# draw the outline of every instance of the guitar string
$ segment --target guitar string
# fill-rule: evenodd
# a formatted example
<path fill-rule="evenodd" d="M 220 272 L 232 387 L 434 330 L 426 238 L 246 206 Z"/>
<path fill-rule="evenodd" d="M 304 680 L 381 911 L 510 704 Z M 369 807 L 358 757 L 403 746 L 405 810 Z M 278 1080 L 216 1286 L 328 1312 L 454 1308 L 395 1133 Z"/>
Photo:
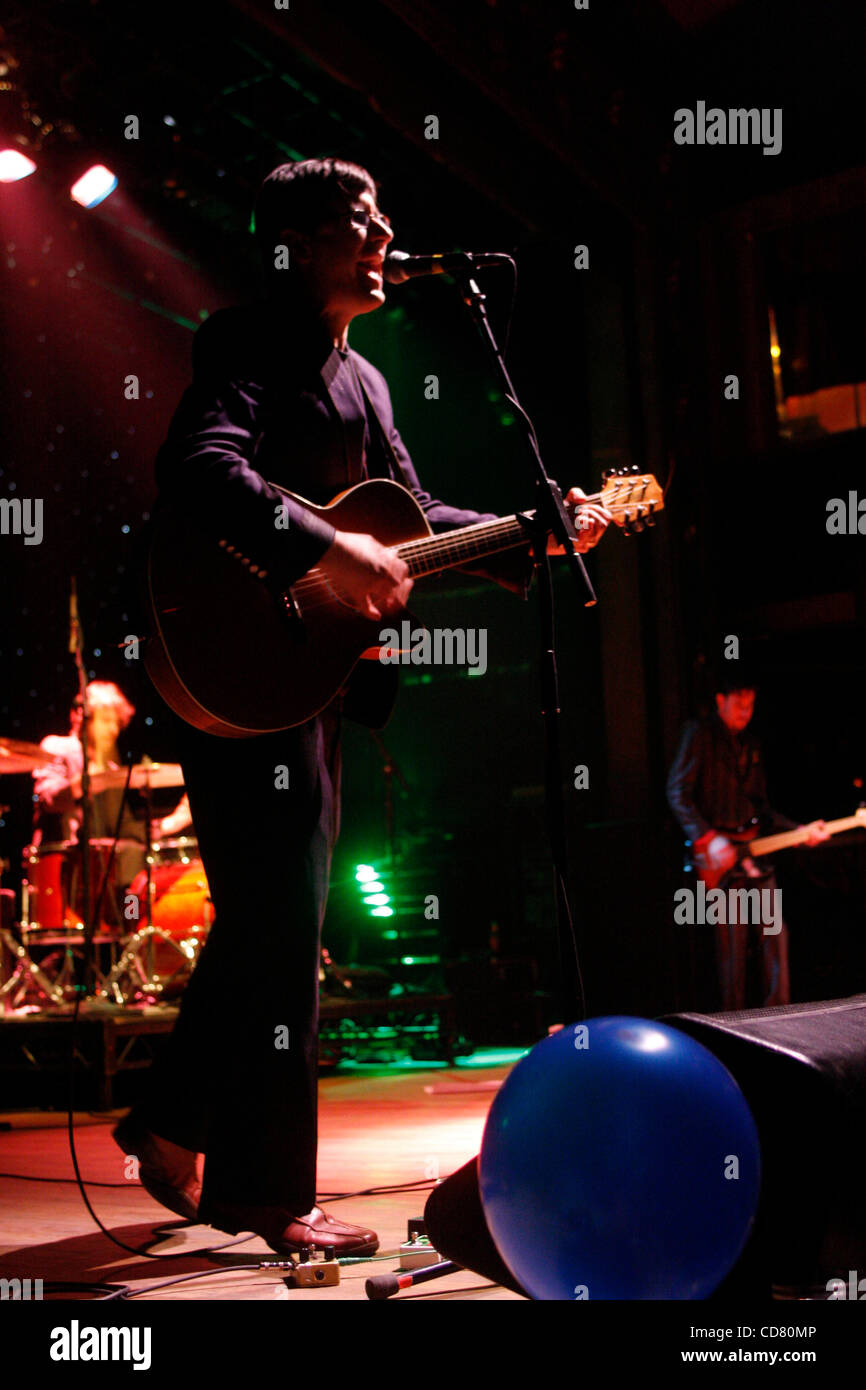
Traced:
<path fill-rule="evenodd" d="M 479 531 L 474 537 L 471 533 L 472 528 L 462 528 L 445 536 L 429 536 L 395 546 L 397 552 L 408 564 L 429 556 L 432 569 L 441 567 L 440 561 L 463 554 L 468 558 L 492 552 L 490 542 L 499 539 L 505 540 L 520 534 L 522 529 L 516 518 L 508 522 L 504 519 L 502 524 L 481 523 Z M 293 590 L 304 589 L 308 581 L 304 577 L 293 586 Z M 424 571 L 419 569 L 418 574 L 422 575 Z"/>
<path fill-rule="evenodd" d="M 490 552 L 489 539 L 510 537 L 522 533 L 517 516 L 512 516 L 493 522 L 478 523 L 436 536 L 430 535 L 399 544 L 396 548 L 401 557 L 410 563 L 421 555 L 435 557 L 431 562 L 431 569 L 439 568 L 439 561 L 458 555 L 462 551 L 467 559 Z M 312 577 L 302 576 L 292 587 L 293 591 L 303 591 L 311 585 L 316 585 L 320 582 L 315 569 Z M 633 500 L 620 503 L 612 501 L 609 509 L 613 512 L 621 512 L 634 506 Z M 424 570 L 420 570 L 415 573 L 423 577 Z"/>
<path fill-rule="evenodd" d="M 421 537 L 414 541 L 405 542 L 396 547 L 401 556 L 409 562 L 415 558 L 414 549 L 419 547 L 427 554 L 446 557 L 458 553 L 461 546 L 472 545 L 473 532 L 477 532 L 477 539 L 486 541 L 488 537 L 511 535 L 519 525 L 516 514 L 493 522 L 476 523 L 472 526 L 459 528 L 443 535 Z M 295 592 L 309 581 L 303 576 L 292 588 Z M 596 502 L 603 494 L 594 494 L 586 498 L 587 502 Z M 625 504 L 616 504 L 618 510 Z M 486 549 L 475 553 L 485 553 Z M 471 552 L 466 556 L 471 559 Z"/>
<path fill-rule="evenodd" d="M 430 536 L 398 545 L 397 551 L 410 565 L 411 578 L 419 578 L 450 566 L 448 562 L 458 558 L 468 560 L 496 552 L 490 548 L 489 538 L 510 538 L 523 531 L 518 518 L 514 516 L 494 522 L 485 522 L 438 536 Z M 289 587 L 295 598 L 304 600 L 304 613 L 311 612 L 320 607 L 342 601 L 330 582 L 320 570 L 316 568 Z M 620 503 L 611 500 L 607 509 L 614 513 L 634 508 L 634 500 Z M 423 557 L 430 557 L 430 563 L 412 573 L 411 561 Z M 595 494 L 587 498 L 588 503 L 597 500 L 602 494 Z M 480 541 L 481 549 L 474 548 Z"/>

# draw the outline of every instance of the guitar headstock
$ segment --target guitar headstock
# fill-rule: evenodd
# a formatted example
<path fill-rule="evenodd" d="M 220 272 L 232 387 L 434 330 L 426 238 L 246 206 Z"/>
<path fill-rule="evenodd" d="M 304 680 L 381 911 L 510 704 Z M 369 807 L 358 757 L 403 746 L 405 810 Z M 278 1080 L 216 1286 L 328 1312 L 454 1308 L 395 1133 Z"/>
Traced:
<path fill-rule="evenodd" d="M 654 475 L 623 471 L 605 473 L 600 498 L 601 503 L 612 513 L 615 523 L 626 532 L 643 530 L 645 526 L 653 526 L 655 513 L 664 509 L 664 494 Z"/>

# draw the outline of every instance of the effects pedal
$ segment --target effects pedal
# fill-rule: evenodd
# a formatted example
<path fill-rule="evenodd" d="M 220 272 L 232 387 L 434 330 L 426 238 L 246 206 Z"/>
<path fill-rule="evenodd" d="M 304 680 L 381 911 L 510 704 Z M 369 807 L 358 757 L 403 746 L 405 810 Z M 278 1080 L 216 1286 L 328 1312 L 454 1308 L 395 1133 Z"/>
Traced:
<path fill-rule="evenodd" d="M 314 1259 L 309 1248 L 300 1251 L 292 1273 L 284 1281 L 289 1288 L 326 1287 L 340 1285 L 340 1267 L 333 1247 L 324 1247 L 321 1259 Z"/>
<path fill-rule="evenodd" d="M 409 1270 L 423 1267 L 436 1263 L 440 1258 L 427 1236 L 423 1218 L 409 1219 L 407 1238 L 399 1247 L 400 1263 L 399 1270 Z"/>

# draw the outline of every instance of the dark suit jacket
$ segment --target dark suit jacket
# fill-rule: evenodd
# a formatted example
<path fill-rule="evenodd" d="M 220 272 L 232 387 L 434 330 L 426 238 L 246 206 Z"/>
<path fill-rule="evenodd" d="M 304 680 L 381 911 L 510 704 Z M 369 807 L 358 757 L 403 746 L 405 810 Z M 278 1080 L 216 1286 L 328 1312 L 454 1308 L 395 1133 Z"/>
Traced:
<path fill-rule="evenodd" d="M 275 526 L 276 510 L 285 500 L 267 482 L 275 482 L 319 505 L 366 476 L 394 476 L 395 472 L 354 380 L 349 361 L 354 364 L 403 471 L 397 482 L 407 482 L 434 531 L 444 531 L 494 517 L 445 505 L 421 489 L 413 464 L 396 428 L 387 383 L 376 367 L 350 349 L 347 360 L 334 348 L 322 326 L 297 303 L 288 299 L 217 311 L 198 329 L 193 346 L 193 383 L 184 394 L 157 459 L 156 474 L 161 497 L 180 497 L 206 529 L 227 540 L 285 586 L 294 582 L 321 558 L 333 539 L 334 527 L 290 501 L 288 525 Z M 472 569 L 525 596 L 532 573 L 528 548 L 495 556 Z"/>
<path fill-rule="evenodd" d="M 690 721 L 684 726 L 678 750 L 668 776 L 667 787 L 668 801 L 687 838 L 694 843 L 711 830 L 732 830 L 756 817 L 763 832 L 795 828 L 796 823 L 773 809 L 769 804 L 759 741 L 749 729 L 735 737 L 715 711 L 708 719 Z"/>

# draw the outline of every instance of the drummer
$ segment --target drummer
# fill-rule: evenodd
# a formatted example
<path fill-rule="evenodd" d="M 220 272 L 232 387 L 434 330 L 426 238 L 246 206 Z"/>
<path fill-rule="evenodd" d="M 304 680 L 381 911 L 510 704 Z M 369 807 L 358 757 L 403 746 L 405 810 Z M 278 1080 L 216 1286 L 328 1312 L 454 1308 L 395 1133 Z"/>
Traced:
<path fill-rule="evenodd" d="M 34 844 L 68 841 L 77 838 L 81 820 L 81 775 L 83 763 L 80 735 L 82 720 L 81 698 L 76 700 L 70 713 L 69 735 L 47 735 L 39 745 L 60 762 L 35 770 Z M 90 775 L 119 770 L 121 763 L 117 740 L 134 716 L 135 709 L 114 682 L 90 681 L 85 691 L 90 714 L 87 737 Z M 134 815 L 127 801 L 123 804 L 116 855 L 117 881 L 122 891 L 144 865 L 144 822 Z M 103 789 L 91 797 L 90 839 L 114 838 L 123 795 L 122 787 Z M 188 801 L 185 795 L 172 813 L 152 825 L 154 838 L 179 834 L 192 824 Z"/>

